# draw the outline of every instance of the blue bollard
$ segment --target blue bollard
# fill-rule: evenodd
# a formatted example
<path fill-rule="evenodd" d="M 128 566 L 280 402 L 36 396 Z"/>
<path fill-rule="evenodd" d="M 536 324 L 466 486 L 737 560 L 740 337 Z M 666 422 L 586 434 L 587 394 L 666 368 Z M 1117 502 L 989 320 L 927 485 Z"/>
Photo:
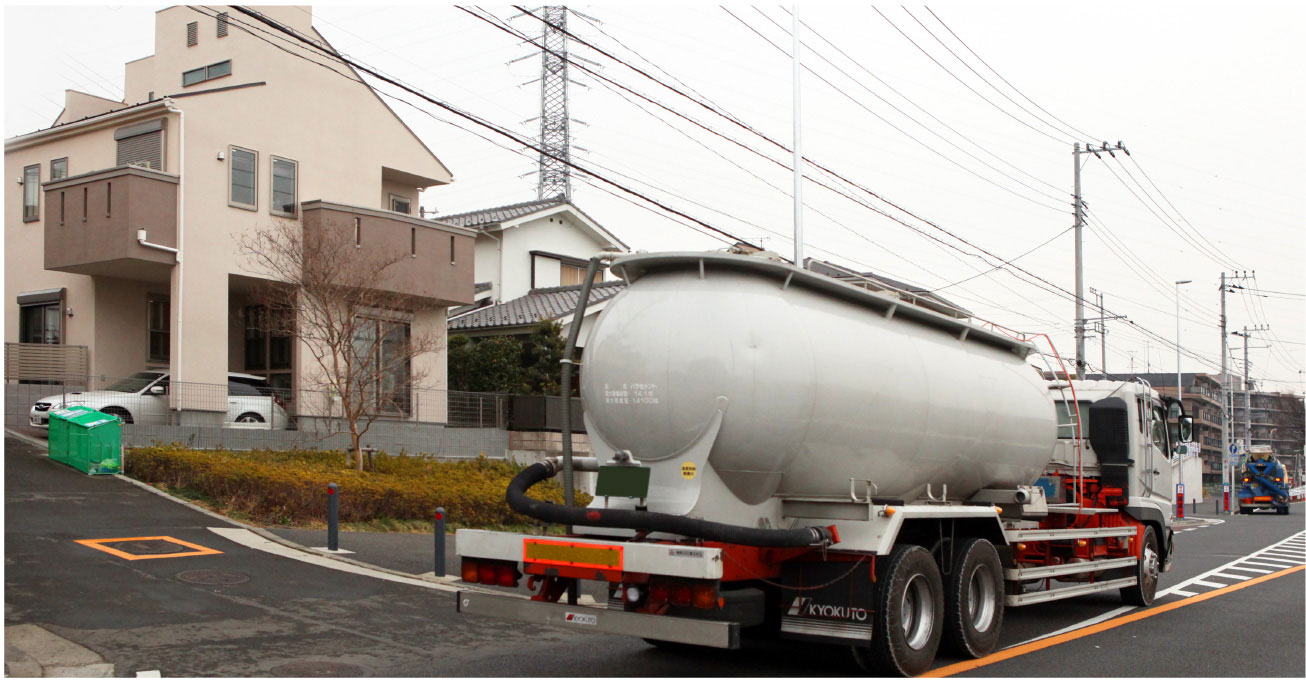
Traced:
<path fill-rule="evenodd" d="M 338 487 L 335 483 L 330 483 L 327 488 L 328 500 L 327 518 L 328 528 L 328 538 L 327 547 L 329 551 L 336 551 L 339 549 L 338 544 L 338 518 L 339 502 L 337 493 Z"/>
<path fill-rule="evenodd" d="M 434 533 L 434 576 L 443 578 L 446 574 L 446 544 L 445 521 L 445 509 L 442 507 L 438 507 L 435 512 Z"/>

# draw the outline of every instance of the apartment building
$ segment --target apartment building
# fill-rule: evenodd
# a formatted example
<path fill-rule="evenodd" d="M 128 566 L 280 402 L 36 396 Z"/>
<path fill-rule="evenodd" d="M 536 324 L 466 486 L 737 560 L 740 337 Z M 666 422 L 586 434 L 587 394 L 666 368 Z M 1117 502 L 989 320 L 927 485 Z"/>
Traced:
<path fill-rule="evenodd" d="M 353 70 L 314 54 L 309 48 L 248 27 L 255 22 L 233 8 L 173 6 L 156 13 L 154 54 L 125 64 L 125 101 L 116 102 L 69 90 L 65 109 L 53 126 L 5 141 L 6 177 L 22 185 L 5 197 L 5 318 L 7 354 L 40 345 L 84 346 L 90 376 L 127 376 L 145 369 L 168 370 L 174 382 L 226 386 L 228 371 L 256 374 L 289 391 L 298 391 L 317 368 L 303 342 L 262 332 L 252 293 L 265 281 L 240 246 L 242 239 L 282 220 L 297 224 L 305 235 L 332 229 L 353 232 L 356 248 L 407 254 L 390 280 L 396 291 L 414 296 L 412 309 L 378 311 L 378 324 L 407 333 L 445 332 L 447 309 L 473 301 L 475 230 L 418 217 L 420 192 L 452 181 L 452 173 Z M 217 425 L 224 415 L 227 395 L 211 391 L 177 392 L 172 405 L 185 425 Z M 326 43 L 313 27 L 311 7 L 274 6 L 254 9 L 302 34 Z M 442 349 L 412 359 L 411 372 L 426 376 L 425 389 L 445 388 L 445 356 Z M 431 400 L 396 417 L 444 422 L 443 402 Z M 386 384 L 413 389 L 406 376 Z"/>

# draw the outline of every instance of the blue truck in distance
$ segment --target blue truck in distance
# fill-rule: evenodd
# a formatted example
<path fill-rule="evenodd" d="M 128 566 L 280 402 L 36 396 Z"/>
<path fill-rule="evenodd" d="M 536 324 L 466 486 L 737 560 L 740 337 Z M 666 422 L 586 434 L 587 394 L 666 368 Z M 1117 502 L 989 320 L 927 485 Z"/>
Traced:
<path fill-rule="evenodd" d="M 1250 514 L 1259 509 L 1273 509 L 1277 514 L 1289 514 L 1289 491 L 1285 467 L 1274 457 L 1270 454 L 1270 446 L 1255 445 L 1250 448 L 1247 460 L 1240 473 L 1241 484 L 1237 495 L 1240 514 Z"/>

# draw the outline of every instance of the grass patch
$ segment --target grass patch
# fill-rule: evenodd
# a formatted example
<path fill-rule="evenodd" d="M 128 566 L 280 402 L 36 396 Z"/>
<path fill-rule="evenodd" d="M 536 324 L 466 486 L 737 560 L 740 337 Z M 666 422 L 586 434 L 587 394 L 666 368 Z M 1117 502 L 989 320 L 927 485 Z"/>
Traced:
<path fill-rule="evenodd" d="M 467 528 L 539 531 L 539 524 L 510 510 L 504 498 L 508 483 L 523 467 L 509 462 L 488 460 L 442 461 L 402 455 L 375 455 L 375 472 L 360 472 L 344 466 L 342 452 L 313 450 L 255 451 L 195 450 L 176 445 L 130 449 L 126 458 L 126 474 L 212 511 L 247 523 L 303 527 L 325 527 L 328 482 L 338 484 L 341 528 L 347 530 L 430 533 L 434 530 L 433 517 L 436 507 L 446 508 L 447 529 Z M 562 504 L 562 488 L 557 482 L 547 481 L 532 488 L 530 496 Z M 577 504 L 589 504 L 590 496 L 578 492 Z"/>

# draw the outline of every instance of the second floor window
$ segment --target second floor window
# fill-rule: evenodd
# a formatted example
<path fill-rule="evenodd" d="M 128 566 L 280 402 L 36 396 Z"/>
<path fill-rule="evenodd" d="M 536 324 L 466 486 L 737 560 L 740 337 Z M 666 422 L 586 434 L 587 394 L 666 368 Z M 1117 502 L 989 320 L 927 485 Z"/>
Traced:
<path fill-rule="evenodd" d="M 50 176 L 52 181 L 64 178 L 68 176 L 67 165 L 68 158 L 55 159 L 50 162 Z"/>
<path fill-rule="evenodd" d="M 294 218 L 297 214 L 297 162 L 287 159 L 280 158 L 272 156 L 271 213 Z"/>
<path fill-rule="evenodd" d="M 253 210 L 257 208 L 256 188 L 257 172 L 257 152 L 232 146 L 230 152 L 229 205 Z"/>
<path fill-rule="evenodd" d="M 25 166 L 23 176 L 23 222 L 36 221 L 39 217 L 40 177 L 40 165 Z"/>
<path fill-rule="evenodd" d="M 408 198 L 392 194 L 390 196 L 390 211 L 408 214 L 410 214 L 410 201 Z"/>
<path fill-rule="evenodd" d="M 213 79 L 225 76 L 230 75 L 232 71 L 232 67 L 230 59 L 203 67 L 183 72 L 183 86 L 189 86 Z"/>

